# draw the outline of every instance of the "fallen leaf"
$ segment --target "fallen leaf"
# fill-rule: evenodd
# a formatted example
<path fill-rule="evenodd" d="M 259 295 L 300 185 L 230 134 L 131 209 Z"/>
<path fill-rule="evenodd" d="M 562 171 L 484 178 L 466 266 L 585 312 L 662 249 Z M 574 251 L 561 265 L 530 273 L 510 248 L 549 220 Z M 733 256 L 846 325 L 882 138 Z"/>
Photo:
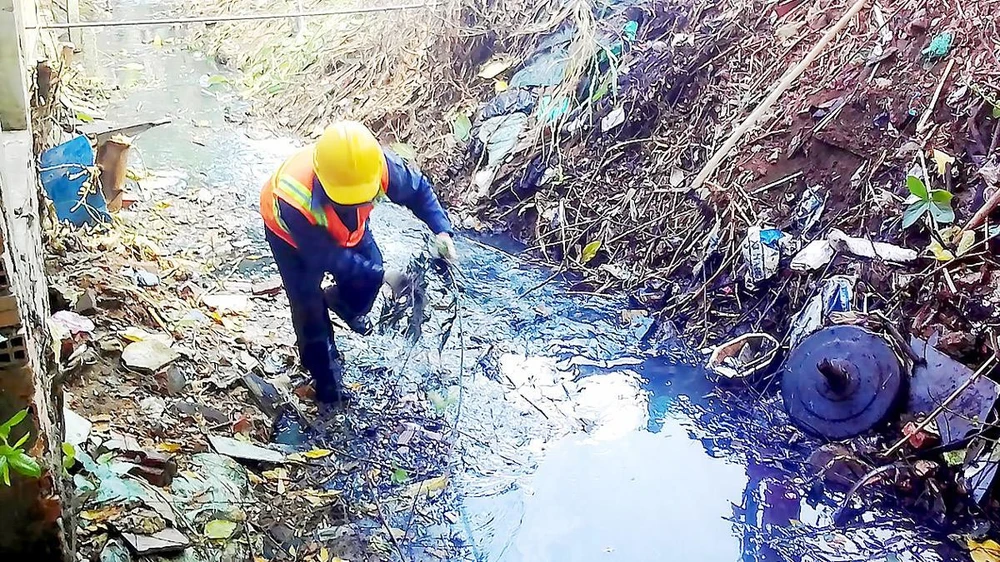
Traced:
<path fill-rule="evenodd" d="M 270 480 L 284 480 L 288 479 L 288 473 L 287 469 L 281 468 L 276 468 L 271 470 L 265 471 L 262 474 L 263 477 Z"/>
<path fill-rule="evenodd" d="M 963 231 L 962 235 L 957 247 L 957 252 L 959 256 L 962 256 L 969 252 L 975 243 L 975 231 Z"/>
<path fill-rule="evenodd" d="M 933 158 L 937 165 L 937 170 L 939 175 L 944 176 L 947 171 L 947 165 L 950 164 L 954 165 L 955 161 L 955 157 L 936 149 L 933 152 Z"/>
<path fill-rule="evenodd" d="M 205 536 L 211 539 L 222 540 L 227 539 L 232 536 L 238 526 L 237 523 L 225 520 L 216 519 L 206 523 L 204 531 Z"/>
<path fill-rule="evenodd" d="M 329 551 L 326 547 L 322 547 L 319 553 L 318 558 L 320 562 L 330 562 L 330 556 Z"/>
<path fill-rule="evenodd" d="M 305 457 L 311 459 L 318 459 L 326 457 L 332 454 L 331 450 L 317 448 L 306 452 L 301 454 Z"/>
<path fill-rule="evenodd" d="M 234 433 L 239 434 L 247 434 L 251 432 L 253 428 L 252 422 L 245 416 L 241 415 L 239 419 L 233 423 L 232 429 Z"/>
<path fill-rule="evenodd" d="M 91 510 L 87 510 L 80 513 L 81 518 L 96 523 L 104 522 L 115 518 L 122 513 L 122 506 L 109 506 L 99 509 Z"/>
<path fill-rule="evenodd" d="M 448 483 L 448 479 L 445 475 L 439 477 L 433 478 L 420 482 L 409 487 L 405 492 L 406 495 L 413 496 L 420 494 L 424 494 L 431 495 L 444 489 Z"/>
<path fill-rule="evenodd" d="M 583 248 L 581 255 L 581 263 L 585 265 L 586 264 L 593 260 L 597 253 L 601 247 L 601 241 L 597 240 L 589 243 Z"/>
<path fill-rule="evenodd" d="M 968 545 L 973 562 L 1000 562 L 1000 544 L 993 540 L 987 540 L 983 542 L 978 542 L 972 539 L 968 539 Z"/>
<path fill-rule="evenodd" d="M 159 451 L 169 453 L 173 453 L 177 452 L 181 450 L 182 446 L 179 444 L 171 442 L 165 442 L 157 445 L 156 448 Z"/>
<path fill-rule="evenodd" d="M 966 456 L 966 449 L 955 451 L 949 451 L 944 453 L 943 457 L 947 465 L 952 467 L 959 466 L 963 464 Z"/>
<path fill-rule="evenodd" d="M 453 133 L 457 142 L 465 142 L 470 136 L 472 125 L 471 121 L 467 115 L 461 112 L 455 119 L 453 123 Z"/>
<path fill-rule="evenodd" d="M 393 472 L 391 476 L 391 481 L 395 484 L 401 484 L 406 482 L 409 478 L 408 472 L 404 469 L 400 468 L 396 468 Z"/>
<path fill-rule="evenodd" d="M 928 247 L 928 251 L 939 261 L 945 262 L 953 260 L 955 256 L 951 251 L 945 248 L 936 240 L 932 240 Z"/>
<path fill-rule="evenodd" d="M 509 89 L 509 83 L 503 80 L 494 80 L 494 89 L 497 94 L 501 93 Z"/>

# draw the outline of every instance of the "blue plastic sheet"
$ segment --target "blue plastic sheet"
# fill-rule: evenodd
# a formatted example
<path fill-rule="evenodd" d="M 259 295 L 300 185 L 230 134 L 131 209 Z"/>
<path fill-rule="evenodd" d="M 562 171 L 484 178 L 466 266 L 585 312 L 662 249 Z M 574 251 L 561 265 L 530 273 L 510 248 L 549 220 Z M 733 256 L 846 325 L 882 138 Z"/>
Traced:
<path fill-rule="evenodd" d="M 47 195 L 53 202 L 57 216 L 60 221 L 68 221 L 76 226 L 106 221 L 110 219 L 104 197 L 96 183 L 96 178 L 91 182 L 91 171 L 95 164 L 95 156 L 89 140 L 82 135 L 43 152 L 40 157 L 40 178 Z M 89 183 L 89 188 L 84 191 L 84 185 Z"/>

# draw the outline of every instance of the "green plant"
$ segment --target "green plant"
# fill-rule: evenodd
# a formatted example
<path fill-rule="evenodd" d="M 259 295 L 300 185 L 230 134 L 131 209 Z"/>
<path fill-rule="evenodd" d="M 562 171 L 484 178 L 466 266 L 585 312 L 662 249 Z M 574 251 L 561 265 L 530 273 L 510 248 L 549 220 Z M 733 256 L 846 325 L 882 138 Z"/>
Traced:
<path fill-rule="evenodd" d="M 29 410 L 22 410 L 13 416 L 0 427 L 0 477 L 6 486 L 10 486 L 10 469 L 13 468 L 15 472 L 28 477 L 37 478 L 41 476 L 41 469 L 36 460 L 26 453 L 22 448 L 29 438 L 30 432 L 26 432 L 13 447 L 8 442 L 8 438 L 12 429 L 21 423 L 27 416 Z"/>
<path fill-rule="evenodd" d="M 907 177 L 906 184 L 911 196 L 906 200 L 907 206 L 903 214 L 902 225 L 904 229 L 910 227 L 927 214 L 935 224 L 948 224 L 954 221 L 955 217 L 954 211 L 951 206 L 952 194 L 948 191 L 939 189 L 929 190 L 924 181 L 913 175 Z"/>

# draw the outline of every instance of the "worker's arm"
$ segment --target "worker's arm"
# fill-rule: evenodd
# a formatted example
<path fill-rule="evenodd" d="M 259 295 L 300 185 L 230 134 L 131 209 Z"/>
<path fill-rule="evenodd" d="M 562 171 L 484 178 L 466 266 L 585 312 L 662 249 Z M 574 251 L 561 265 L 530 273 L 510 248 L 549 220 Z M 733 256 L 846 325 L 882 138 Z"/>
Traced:
<path fill-rule="evenodd" d="M 384 271 L 382 266 L 375 263 L 349 248 L 343 248 L 334 240 L 326 229 L 312 224 L 300 213 L 283 201 L 279 201 L 279 212 L 300 251 L 299 255 L 304 259 L 309 267 L 327 272 L 339 279 L 350 279 L 380 285 L 383 279 Z"/>
<path fill-rule="evenodd" d="M 391 151 L 384 150 L 387 162 L 389 179 L 386 194 L 391 201 L 406 207 L 418 218 L 426 224 L 434 234 L 452 233 L 452 228 L 448 218 L 433 191 L 431 184 L 421 172 L 405 163 L 403 159 Z"/>

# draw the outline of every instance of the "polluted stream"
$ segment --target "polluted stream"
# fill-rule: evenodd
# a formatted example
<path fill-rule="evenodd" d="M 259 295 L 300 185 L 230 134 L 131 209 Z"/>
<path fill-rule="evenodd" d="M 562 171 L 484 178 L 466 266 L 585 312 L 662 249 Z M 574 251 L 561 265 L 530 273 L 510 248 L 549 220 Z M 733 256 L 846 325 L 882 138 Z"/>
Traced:
<path fill-rule="evenodd" d="M 337 441 L 360 455 L 378 446 L 402 447 L 425 476 L 449 475 L 448 523 L 415 532 L 429 541 L 450 541 L 465 560 L 498 561 L 684 560 L 709 562 L 801 560 L 953 560 L 932 532 L 897 514 L 868 512 L 843 528 L 834 528 L 832 516 L 841 498 L 819 490 L 804 461 L 817 445 L 789 427 L 774 391 L 762 393 L 750 388 L 719 389 L 707 380 L 698 355 L 686 349 L 669 326 L 629 312 L 626 298 L 573 294 L 567 281 L 518 257 L 516 243 L 496 248 L 473 236 L 457 238 L 462 268 L 452 281 L 440 270 L 429 268 L 422 334 L 415 344 L 405 336 L 408 319 L 384 323 L 373 336 L 361 338 L 337 329 L 338 343 L 347 360 L 346 382 L 354 386 L 360 412 L 370 412 L 382 395 L 436 395 L 444 421 L 421 429 L 459 434 L 446 456 L 425 454 L 416 446 L 380 443 L 346 429 L 311 430 L 291 440 L 305 448 Z M 170 27 L 112 28 L 89 35 L 95 72 L 123 86 L 123 94 L 108 108 L 109 121 L 121 125 L 167 118 L 173 122 L 138 135 L 133 163 L 207 195 L 231 235 L 230 243 L 242 256 L 216 273 L 254 279 L 273 274 L 257 209 L 258 190 L 271 171 L 302 142 L 260 132 L 234 88 L 239 78 L 193 50 L 182 48 L 183 30 Z M 372 228 L 389 268 L 405 267 L 426 248 L 426 229 L 404 209 L 380 204 L 373 215 Z M 168 3 L 113 1 L 105 18 L 130 19 L 169 15 L 174 7 Z M 439 558 L 422 540 L 414 540 L 393 554 L 410 560 Z M 143 193 L 146 202 L 177 193 Z M 381 297 L 373 314 L 390 309 Z M 176 240 L 176 250 L 199 241 Z M 174 49 L 158 46 L 173 37 Z"/>

